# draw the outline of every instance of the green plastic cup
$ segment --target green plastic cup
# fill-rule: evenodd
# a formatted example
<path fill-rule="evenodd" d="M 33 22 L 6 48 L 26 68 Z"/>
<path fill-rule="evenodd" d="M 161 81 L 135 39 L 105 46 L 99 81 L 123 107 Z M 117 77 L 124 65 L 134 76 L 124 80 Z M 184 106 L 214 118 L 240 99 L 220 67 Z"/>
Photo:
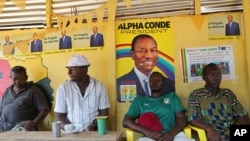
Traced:
<path fill-rule="evenodd" d="M 101 135 L 105 135 L 106 133 L 106 118 L 97 118 L 98 134 Z"/>

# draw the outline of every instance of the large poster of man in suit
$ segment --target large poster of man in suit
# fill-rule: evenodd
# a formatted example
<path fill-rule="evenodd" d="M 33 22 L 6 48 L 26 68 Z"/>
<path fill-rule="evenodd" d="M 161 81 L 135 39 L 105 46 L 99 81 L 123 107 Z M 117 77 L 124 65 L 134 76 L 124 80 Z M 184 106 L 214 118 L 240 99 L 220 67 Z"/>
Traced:
<path fill-rule="evenodd" d="M 175 91 L 174 75 L 173 58 L 173 34 L 172 23 L 167 19 L 147 19 L 149 20 L 134 21 L 132 20 L 117 22 L 116 29 L 116 57 L 117 95 L 117 101 L 119 102 L 132 101 L 138 95 L 144 95 L 149 96 L 151 95 L 149 86 L 148 81 L 150 74 L 154 71 L 158 71 L 163 72 L 165 76 L 164 81 L 166 86 L 163 91 L 167 93 L 171 91 Z"/>

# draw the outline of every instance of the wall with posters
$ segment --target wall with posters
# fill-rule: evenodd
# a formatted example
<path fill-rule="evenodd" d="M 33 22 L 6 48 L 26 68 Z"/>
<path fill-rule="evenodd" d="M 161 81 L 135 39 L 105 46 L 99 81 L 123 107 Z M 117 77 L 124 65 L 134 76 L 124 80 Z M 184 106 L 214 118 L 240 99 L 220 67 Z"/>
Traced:
<path fill-rule="evenodd" d="M 21 45 L 22 49 L 15 45 L 16 55 L 8 55 L 0 59 L 1 70 L 0 75 L 0 83 L 7 82 L 9 69 L 14 65 L 23 65 L 29 68 L 28 71 L 30 80 L 37 81 L 47 79 L 54 92 L 53 97 L 59 84 L 68 79 L 67 72 L 65 65 L 71 54 L 80 53 L 86 55 L 91 65 L 89 74 L 102 81 L 108 88 L 111 104 L 109 123 L 110 128 L 123 131 L 122 122 L 123 117 L 130 103 L 128 99 L 123 102 L 116 101 L 116 79 L 132 69 L 133 65 L 133 61 L 129 55 L 129 51 L 132 38 L 137 34 L 146 33 L 151 35 L 159 41 L 159 48 L 161 52 L 158 66 L 154 69 L 164 73 L 164 75 L 174 80 L 177 94 L 181 97 L 183 104 L 186 105 L 188 95 L 194 89 L 205 86 L 203 81 L 184 81 L 185 77 L 184 72 L 188 72 L 188 67 L 184 67 L 183 59 L 189 59 L 182 57 L 182 50 L 199 49 L 209 49 L 212 47 L 228 47 L 232 48 L 229 55 L 229 60 L 224 60 L 224 62 L 230 62 L 233 72 L 228 79 L 224 79 L 221 84 L 221 87 L 227 87 L 233 90 L 242 104 L 249 110 L 248 81 L 247 74 L 246 48 L 244 45 L 244 27 L 242 23 L 242 13 L 219 13 L 200 16 L 192 16 L 170 17 L 155 19 L 116 21 L 116 26 L 103 24 L 99 30 L 105 35 L 105 46 L 90 48 L 87 39 L 90 38 L 92 26 L 82 27 L 78 29 L 74 28 L 67 32 L 73 39 L 74 49 L 59 50 L 59 41 L 61 34 L 61 30 L 52 29 L 50 30 L 38 30 L 38 29 L 14 31 L 3 31 L 0 38 L 1 48 L 4 43 L 4 37 L 7 35 L 17 43 L 25 41 L 25 45 Z M 225 28 L 228 14 L 232 14 L 235 19 L 239 24 L 241 32 L 239 36 L 225 36 Z M 45 45 L 43 52 L 30 53 L 31 41 L 35 32 L 39 35 Z M 49 123 L 54 120 L 54 114 L 52 111 L 45 122 L 45 128 L 49 128 Z M 129 23 L 143 23 L 142 25 L 138 24 L 135 28 L 128 27 Z M 113 39 L 114 35 L 113 31 L 114 27 L 116 28 L 116 40 Z M 10 49 L 6 50 L 8 54 L 11 54 L 12 45 Z M 156 25 L 161 22 L 164 25 Z M 0 85 L 1 93 L 3 85 Z M 6 69 L 2 70 L 3 65 Z M 114 44 L 116 41 L 116 47 Z"/>
<path fill-rule="evenodd" d="M 217 63 L 224 62 L 230 62 L 232 68 L 230 75 L 226 74 L 227 73 L 223 74 L 223 79 L 221 83 L 221 87 L 227 87 L 234 91 L 245 108 L 249 111 L 248 85 L 247 70 L 247 62 L 245 54 L 246 48 L 244 45 L 244 27 L 242 23 L 242 13 L 222 13 L 218 14 L 212 14 L 204 16 L 192 16 L 186 17 L 170 18 L 173 20 L 175 28 L 174 31 L 175 61 L 176 87 L 177 92 L 183 99 L 184 103 L 189 93 L 194 89 L 205 86 L 203 81 L 196 81 L 187 83 L 182 80 L 186 79 L 184 74 L 185 70 L 183 66 L 183 59 L 181 56 L 181 51 L 184 49 L 210 49 L 216 47 L 216 49 L 224 51 L 230 48 L 226 55 L 219 54 L 216 56 L 221 56 L 221 58 L 212 57 L 214 54 L 210 54 L 211 58 L 201 59 L 200 60 L 206 62 L 204 63 L 213 62 Z M 227 16 L 231 14 L 235 17 L 235 21 L 239 22 L 241 32 L 240 36 L 225 36 L 225 25 L 227 22 Z M 213 30 L 220 30 L 217 34 L 212 34 L 211 27 L 211 22 L 216 23 L 220 23 L 220 26 L 214 26 Z M 204 57 L 209 55 L 203 55 Z M 215 17 L 214 19 L 211 17 Z M 216 53 L 216 51 L 213 52 Z"/>
<path fill-rule="evenodd" d="M 111 105 L 109 112 L 108 122 L 112 123 L 116 120 L 115 116 L 115 58 L 114 23 L 117 2 L 112 1 L 108 1 L 95 9 L 94 9 L 83 14 L 78 14 L 74 16 L 64 16 L 53 13 L 47 13 L 49 18 L 52 16 L 57 19 L 58 28 L 38 29 L 12 30 L 8 31 L 1 31 L 0 42 L 0 97 L 8 84 L 10 84 L 9 77 L 10 69 L 15 65 L 22 65 L 26 67 L 29 75 L 29 80 L 31 80 L 46 88 L 46 93 L 48 94 L 51 101 L 55 102 L 55 93 L 59 85 L 66 80 L 69 79 L 65 65 L 67 64 L 68 60 L 72 54 L 82 54 L 87 57 L 91 65 L 89 68 L 89 75 L 101 81 L 106 85 Z M 41 126 L 41 129 L 50 130 L 51 128 L 51 124 L 55 119 L 53 108 Z M 104 10 L 108 9 L 108 20 L 102 20 Z M 94 27 L 98 27 L 98 32 L 103 35 L 92 36 Z M 116 128 L 114 124 L 108 124 L 108 128 L 112 130 Z M 99 39 L 99 42 L 91 42 L 92 38 Z M 94 15 L 98 18 L 95 20 L 91 19 Z M 67 35 L 67 38 L 61 38 L 63 34 Z M 11 41 L 5 44 L 6 39 Z"/>
<path fill-rule="evenodd" d="M 103 82 L 107 88 L 111 104 L 109 121 L 115 121 L 115 94 L 114 96 L 115 84 L 114 77 L 115 72 L 114 47 L 112 47 L 115 42 L 108 42 L 114 33 L 108 32 L 110 29 L 105 22 L 101 24 L 83 25 L 77 27 L 67 28 L 66 35 L 71 37 L 71 48 L 60 49 L 59 47 L 63 29 L 55 29 L 41 30 L 37 29 L 25 30 L 5 31 L 1 32 L 0 41 L 0 91 L 0 97 L 1 97 L 6 87 L 11 84 L 9 77 L 11 67 L 17 65 L 21 65 L 27 68 L 27 72 L 29 76 L 28 81 L 33 81 L 36 83 L 42 84 L 44 88 L 46 88 L 48 94 L 53 103 L 54 103 L 56 90 L 61 83 L 69 79 L 68 73 L 65 67 L 72 54 L 82 54 L 86 56 L 90 64 L 88 74 L 93 77 Z M 90 46 L 91 37 L 93 33 L 92 28 L 96 26 L 98 27 L 98 32 L 103 35 L 104 44 L 97 46 Z M 50 130 L 51 124 L 55 119 L 55 116 L 53 110 L 54 104 L 52 108 L 52 109 L 43 124 L 41 125 L 42 129 Z M 42 41 L 42 50 L 32 52 L 31 47 L 34 43 L 34 41 L 38 39 Z M 11 44 L 5 45 L 5 37 L 8 36 Z M 115 128 L 112 123 L 107 126 L 111 129 Z M 34 33 L 36 33 L 36 37 L 33 37 Z"/>
<path fill-rule="evenodd" d="M 176 91 L 185 106 L 187 105 L 187 99 L 190 92 L 196 88 L 203 87 L 205 83 L 202 80 L 200 76 L 194 77 L 189 81 L 183 81 L 192 73 L 188 73 L 191 68 L 192 61 L 196 60 L 200 61 L 201 65 L 205 63 L 214 62 L 218 64 L 222 63 L 226 64 L 230 64 L 230 71 L 226 71 L 223 75 L 223 79 L 220 86 L 229 88 L 234 92 L 235 92 L 239 100 L 249 112 L 249 103 L 248 88 L 247 67 L 247 62 L 245 54 L 246 48 L 244 45 L 244 28 L 243 24 L 242 13 L 219 13 L 217 14 L 213 14 L 198 16 L 192 16 L 170 17 L 157 19 L 134 20 L 120 21 L 116 21 L 116 60 L 116 78 L 118 78 L 133 68 L 133 61 L 129 55 L 129 51 L 132 39 L 136 34 L 147 33 L 159 40 L 160 51 L 173 57 L 173 64 L 168 66 L 169 70 L 173 69 Z M 116 112 L 117 118 L 117 124 L 116 126 L 118 130 L 123 130 L 122 124 L 123 117 L 130 104 L 129 99 L 124 102 L 117 101 L 117 108 Z M 235 21 L 239 23 L 240 35 L 226 36 L 227 15 L 232 15 Z M 158 21 L 169 21 L 171 28 L 166 28 L 168 32 L 158 32 L 157 28 L 150 30 L 150 28 L 144 28 L 145 22 L 156 22 Z M 199 53 L 199 57 L 195 54 L 193 59 L 187 58 L 187 53 L 184 58 L 182 52 L 189 50 L 201 50 L 205 53 L 203 55 Z M 153 69 L 161 72 L 168 76 L 158 65 Z M 165 61 L 170 63 L 171 61 L 165 58 Z M 161 49 L 163 46 L 168 50 Z M 201 56 L 206 57 L 206 59 L 200 58 Z M 138 23 L 143 23 L 140 27 Z M 171 48 L 173 48 L 173 53 L 171 52 Z M 190 52 L 189 57 L 192 57 Z M 212 56 L 221 56 L 219 57 L 214 57 Z M 186 66 L 188 62 L 189 67 Z M 121 30 L 122 26 L 124 30 Z"/>

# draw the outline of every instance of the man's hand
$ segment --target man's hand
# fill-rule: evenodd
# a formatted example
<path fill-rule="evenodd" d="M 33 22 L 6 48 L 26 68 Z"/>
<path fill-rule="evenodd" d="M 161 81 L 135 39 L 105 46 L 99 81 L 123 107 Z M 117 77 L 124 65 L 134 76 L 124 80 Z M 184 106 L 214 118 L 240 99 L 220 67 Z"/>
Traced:
<path fill-rule="evenodd" d="M 150 138 L 154 140 L 158 140 L 157 141 L 162 137 L 162 133 L 150 130 L 149 130 L 145 133 L 144 133 L 146 137 Z"/>
<path fill-rule="evenodd" d="M 157 141 L 173 141 L 173 140 L 175 136 L 175 134 L 171 132 L 167 132 L 163 134 L 162 134 L 161 138 Z"/>
<path fill-rule="evenodd" d="M 85 132 L 86 131 L 96 131 L 96 128 L 94 126 L 90 125 L 86 128 Z"/>
<path fill-rule="evenodd" d="M 31 121 L 27 121 L 26 123 L 25 121 L 24 127 L 26 131 L 30 131 L 34 129 L 37 125 L 37 122 Z"/>
<path fill-rule="evenodd" d="M 97 131 L 97 120 L 95 118 L 92 123 L 92 124 L 87 127 L 86 131 Z"/>
<path fill-rule="evenodd" d="M 211 127 L 208 129 L 206 129 L 208 138 L 209 141 L 225 141 L 222 136 L 218 135 L 220 134 L 213 128 Z"/>

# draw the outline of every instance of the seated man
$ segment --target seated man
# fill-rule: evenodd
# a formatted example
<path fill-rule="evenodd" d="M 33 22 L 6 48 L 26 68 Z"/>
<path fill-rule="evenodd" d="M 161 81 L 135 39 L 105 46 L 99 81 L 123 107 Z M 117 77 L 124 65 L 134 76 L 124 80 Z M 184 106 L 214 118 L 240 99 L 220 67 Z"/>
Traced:
<path fill-rule="evenodd" d="M 138 141 L 150 141 L 154 140 L 161 141 L 167 140 L 168 141 L 192 141 L 182 131 L 187 124 L 187 120 L 185 114 L 185 109 L 182 105 L 178 96 L 174 92 L 164 93 L 162 91 L 164 84 L 164 78 L 162 74 L 158 72 L 153 72 L 149 78 L 149 85 L 151 89 L 151 96 L 142 96 L 138 95 L 131 104 L 123 120 L 123 127 L 128 128 L 141 133 L 145 135 L 145 137 L 139 138 Z M 138 119 L 138 123 L 134 122 Z"/>
<path fill-rule="evenodd" d="M 88 70 L 90 65 L 86 57 L 80 54 L 74 54 L 70 59 L 66 67 L 68 70 L 68 74 L 71 80 L 66 81 L 59 86 L 57 90 L 56 97 L 56 101 L 54 110 L 56 115 L 57 120 L 61 121 L 63 130 L 66 124 L 73 124 L 74 129 L 78 132 L 88 131 L 92 131 L 97 130 L 96 116 L 109 116 L 109 110 L 110 105 L 107 91 L 105 84 L 100 81 L 92 77 L 88 74 Z"/>
<path fill-rule="evenodd" d="M 202 77 L 206 84 L 204 88 L 200 88 L 193 91 L 190 95 L 188 101 L 188 120 L 190 124 L 196 126 L 205 130 L 206 131 L 208 140 L 217 141 L 230 141 L 230 125 L 235 123 L 235 121 L 240 124 L 250 124 L 250 121 L 248 117 L 248 113 L 246 111 L 237 99 L 234 93 L 230 89 L 224 88 L 219 88 L 221 81 L 222 77 L 220 69 L 218 68 L 216 64 L 210 63 L 203 68 Z"/>
<path fill-rule="evenodd" d="M 37 126 L 39 122 L 40 122 L 46 117 L 50 110 L 49 106 L 46 99 L 44 95 L 33 83 L 34 82 L 27 82 L 28 76 L 25 68 L 21 66 L 16 66 L 11 69 L 10 79 L 11 78 L 13 82 L 13 84 L 12 85 L 8 87 L 4 93 L 0 103 L 0 132 L 6 131 L 9 130 L 32 130 L 36 129 Z"/>

